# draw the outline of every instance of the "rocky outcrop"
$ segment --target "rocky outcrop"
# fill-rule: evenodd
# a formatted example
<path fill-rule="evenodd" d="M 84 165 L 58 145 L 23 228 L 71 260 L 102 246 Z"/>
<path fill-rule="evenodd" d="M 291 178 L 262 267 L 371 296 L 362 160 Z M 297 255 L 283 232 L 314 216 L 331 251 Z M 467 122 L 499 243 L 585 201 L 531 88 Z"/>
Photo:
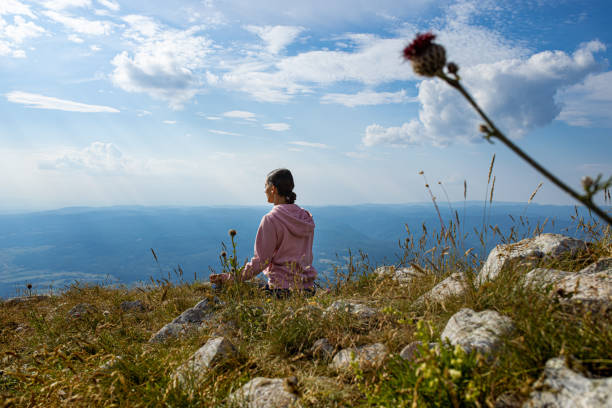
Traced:
<path fill-rule="evenodd" d="M 330 366 L 333 369 L 337 371 L 344 371 L 351 370 L 355 364 L 362 370 L 369 370 L 381 366 L 389 353 L 388 349 L 383 343 L 375 343 L 375 344 L 352 348 L 343 349 L 334 356 Z"/>
<path fill-rule="evenodd" d="M 474 350 L 484 354 L 489 354 L 496 350 L 501 341 L 502 337 L 506 336 L 513 330 L 513 324 L 510 318 L 503 316 L 496 312 L 491 310 L 476 312 L 465 307 L 451 317 L 441 335 L 441 339 L 448 339 L 452 345 L 459 345 L 467 352 Z"/>
<path fill-rule="evenodd" d="M 210 299 L 205 299 L 199 302 L 193 307 L 186 310 L 171 322 L 164 326 L 150 338 L 149 342 L 154 343 L 159 343 L 180 335 L 185 333 L 191 329 L 198 328 L 205 322 L 213 318 L 216 310 L 222 303 L 217 297 Z"/>
<path fill-rule="evenodd" d="M 231 406 L 236 406 L 248 408 L 283 408 L 298 407 L 298 396 L 295 392 L 295 387 L 297 380 L 293 378 L 282 379 L 278 378 L 272 378 L 256 377 L 237 390 L 228 397 Z"/>
<path fill-rule="evenodd" d="M 612 407 L 612 378 L 590 379 L 569 369 L 562 358 L 555 358 L 548 361 L 542 376 L 535 385 L 529 399 L 522 407 L 527 408 L 545 407 L 550 408 L 573 408 Z"/>
<path fill-rule="evenodd" d="M 237 352 L 233 345 L 223 337 L 216 337 L 210 339 L 188 359 L 189 360 L 180 366 L 175 373 L 175 377 L 179 384 L 183 385 L 192 380 L 192 382 L 197 382 L 211 366 L 227 360 L 236 356 Z"/>
<path fill-rule="evenodd" d="M 427 302 L 442 303 L 450 297 L 462 295 L 468 287 L 469 283 L 467 276 L 463 273 L 457 272 L 452 274 L 445 279 L 434 286 L 431 290 L 424 294 L 415 301 L 415 305 L 419 306 Z"/>
<path fill-rule="evenodd" d="M 479 285 L 485 282 L 494 280 L 505 266 L 511 263 L 516 263 L 522 267 L 535 265 L 538 261 L 548 258 L 554 259 L 566 255 L 570 255 L 587 247 L 584 241 L 557 234 L 553 234 L 545 233 L 532 238 L 528 238 L 515 243 L 496 246 L 489 254 L 477 278 L 475 283 Z"/>
<path fill-rule="evenodd" d="M 350 302 L 348 301 L 340 300 L 334 302 L 325 310 L 324 315 L 328 315 L 338 313 L 346 313 L 360 320 L 370 320 L 378 315 L 378 311 L 363 304 L 359 303 Z"/>

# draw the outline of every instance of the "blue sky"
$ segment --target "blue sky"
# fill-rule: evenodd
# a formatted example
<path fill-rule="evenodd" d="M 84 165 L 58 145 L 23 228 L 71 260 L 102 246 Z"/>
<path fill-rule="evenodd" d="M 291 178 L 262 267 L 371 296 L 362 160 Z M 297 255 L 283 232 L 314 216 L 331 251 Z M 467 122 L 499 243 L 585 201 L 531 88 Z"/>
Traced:
<path fill-rule="evenodd" d="M 480 122 L 456 92 L 440 81 L 419 79 L 401 58 L 401 51 L 417 32 L 433 31 L 447 51 L 448 59 L 458 63 L 464 83 L 501 129 L 552 171 L 578 189 L 582 175 L 612 174 L 612 73 L 610 69 L 612 3 L 606 0 L 430 1 L 301 1 L 191 0 L 187 1 L 55 0 L 1 0 L 0 13 L 0 210 L 33 210 L 85 205 L 264 205 L 263 183 L 268 170 L 286 166 L 294 172 L 299 203 L 307 205 L 428 202 L 421 169 L 439 201 L 447 200 L 437 181 L 441 181 L 452 201 L 462 201 L 466 179 L 468 200 L 484 200 L 490 159 L 495 152 L 495 200 L 526 202 L 539 183 L 544 183 L 534 202 L 560 204 L 574 202 L 499 144 L 484 143 L 477 129 Z"/>

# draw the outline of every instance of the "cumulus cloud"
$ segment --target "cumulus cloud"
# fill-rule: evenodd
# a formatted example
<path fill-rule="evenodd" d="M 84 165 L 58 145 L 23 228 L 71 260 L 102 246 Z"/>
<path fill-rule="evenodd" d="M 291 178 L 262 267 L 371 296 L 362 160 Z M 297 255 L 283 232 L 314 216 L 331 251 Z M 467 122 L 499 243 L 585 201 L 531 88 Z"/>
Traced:
<path fill-rule="evenodd" d="M 535 54 L 525 59 L 510 59 L 488 64 L 482 64 L 462 69 L 463 83 L 482 107 L 506 134 L 515 138 L 521 137 L 534 128 L 549 124 L 561 113 L 562 107 L 556 98 L 556 94 L 566 88 L 581 83 L 590 74 L 601 70 L 601 64 L 596 61 L 594 54 L 606 48 L 600 41 L 593 41 L 583 45 L 571 55 L 558 51 L 546 51 Z M 421 105 L 418 120 L 414 120 L 397 127 L 384 128 L 375 124 L 368 127 L 362 141 L 367 147 L 375 144 L 408 145 L 428 141 L 435 145 L 446 145 L 456 140 L 469 141 L 482 140 L 477 127 L 481 121 L 457 92 L 441 80 L 424 80 L 419 86 L 418 99 Z"/>
<path fill-rule="evenodd" d="M 3 0 L 0 3 L 0 16 L 6 14 L 12 14 L 25 15 L 31 18 L 37 18 L 32 12 L 29 5 L 27 5 L 20 1 L 16 0 Z"/>
<path fill-rule="evenodd" d="M 251 112 L 246 111 L 234 110 L 235 111 L 230 111 L 223 113 L 224 118 L 225 117 L 232 118 L 236 118 L 251 121 L 256 121 L 256 114 Z"/>
<path fill-rule="evenodd" d="M 128 92 L 146 93 L 156 99 L 167 101 L 172 109 L 179 109 L 199 92 L 201 83 L 197 70 L 204 66 L 204 58 L 213 42 L 197 34 L 201 27 L 193 27 L 186 30 L 162 29 L 149 19 L 132 18 L 132 36 L 138 43 L 133 54 L 124 51 L 116 55 L 111 62 L 114 67 L 111 79 L 116 86 Z"/>
<path fill-rule="evenodd" d="M 7 24 L 0 17 L 0 36 L 8 39 L 17 44 L 21 44 L 25 39 L 38 37 L 44 33 L 45 29 L 37 25 L 31 21 L 26 21 L 20 14 L 13 17 L 13 24 Z"/>
<path fill-rule="evenodd" d="M 290 129 L 290 125 L 286 123 L 265 123 L 267 124 L 263 124 L 264 128 L 268 130 L 276 131 L 280 132 L 283 131 L 287 131 Z"/>
<path fill-rule="evenodd" d="M 65 111 L 94 113 L 102 112 L 113 113 L 118 113 L 119 110 L 111 107 L 98 105 L 93 105 L 67 100 L 36 94 L 18 91 L 15 91 L 5 94 L 8 101 L 14 103 L 26 105 L 27 107 L 41 109 L 58 110 Z"/>
<path fill-rule="evenodd" d="M 46 170 L 85 170 L 97 173 L 112 173 L 125 171 L 130 165 L 129 160 L 125 158 L 120 150 L 113 143 L 94 142 L 89 146 L 82 150 L 65 152 L 57 157 L 42 159 L 39 164 L 39 168 Z"/>
<path fill-rule="evenodd" d="M 267 51 L 273 54 L 277 54 L 294 41 L 303 30 L 303 27 L 276 25 L 278 26 L 257 26 L 251 25 L 244 27 L 249 31 L 255 34 L 263 40 L 266 45 L 265 47 Z"/>
<path fill-rule="evenodd" d="M 605 127 L 612 127 L 612 118 L 609 113 L 612 112 L 612 71 L 591 75 L 582 83 L 570 87 L 558 93 L 558 100 L 562 107 L 562 111 L 558 117 L 558 119 L 574 126 L 579 126 L 590 127 L 594 126 Z"/>
<path fill-rule="evenodd" d="M 74 17 L 65 13 L 52 10 L 42 12 L 49 18 L 80 34 L 92 35 L 97 36 L 111 34 L 114 24 L 108 21 L 96 20 L 91 20 L 81 17 Z"/>
<path fill-rule="evenodd" d="M 405 90 L 401 90 L 396 92 L 384 92 L 364 91 L 353 94 L 332 93 L 324 95 L 321 99 L 321 103 L 326 104 L 341 104 L 348 107 L 365 106 L 396 103 L 417 102 L 417 97 L 408 97 Z"/>
<path fill-rule="evenodd" d="M 322 143 L 318 143 L 303 141 L 294 141 L 288 143 L 294 145 L 298 146 L 315 148 L 324 149 L 329 149 L 330 147 L 331 146 Z"/>

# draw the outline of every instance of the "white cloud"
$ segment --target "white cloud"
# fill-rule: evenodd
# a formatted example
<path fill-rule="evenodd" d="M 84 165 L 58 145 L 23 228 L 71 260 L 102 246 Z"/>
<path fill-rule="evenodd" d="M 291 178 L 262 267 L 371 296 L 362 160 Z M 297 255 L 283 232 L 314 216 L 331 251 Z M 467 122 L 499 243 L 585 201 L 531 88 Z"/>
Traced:
<path fill-rule="evenodd" d="M 225 117 L 232 118 L 237 118 L 250 121 L 256 121 L 256 114 L 251 112 L 246 111 L 234 110 L 235 111 L 230 111 L 223 113 L 224 118 Z"/>
<path fill-rule="evenodd" d="M 242 136 L 241 134 L 232 132 L 225 131 L 219 130 L 209 129 L 208 131 L 211 133 L 215 134 L 231 136 Z"/>
<path fill-rule="evenodd" d="M 4 94 L 9 102 L 26 105 L 26 106 L 31 108 L 79 112 L 86 112 L 91 113 L 102 112 L 117 113 L 120 111 L 109 106 L 92 105 L 36 94 L 18 91 L 15 91 Z"/>
<path fill-rule="evenodd" d="M 416 102 L 418 98 L 414 97 L 408 97 L 405 90 L 401 90 L 396 92 L 385 92 L 363 91 L 356 94 L 349 94 L 333 93 L 324 95 L 321 99 L 321 102 L 325 104 L 341 104 L 348 107 L 365 106 L 385 104 L 395 103 Z"/>
<path fill-rule="evenodd" d="M 73 17 L 69 15 L 55 11 L 45 11 L 44 14 L 51 19 L 80 34 L 93 35 L 107 35 L 111 33 L 113 28 L 113 23 L 108 21 L 94 20 L 90 20 L 80 17 Z"/>
<path fill-rule="evenodd" d="M 84 41 L 83 39 L 74 34 L 72 34 L 68 36 L 68 40 L 75 43 L 83 43 Z"/>
<path fill-rule="evenodd" d="M 290 125 L 286 123 L 266 123 L 268 124 L 263 124 L 264 128 L 268 130 L 277 131 L 281 132 L 282 131 L 287 131 L 290 129 Z"/>
<path fill-rule="evenodd" d="M 255 34 L 265 42 L 267 51 L 273 54 L 277 54 L 284 49 L 287 45 L 291 44 L 304 29 L 302 27 L 278 25 L 276 26 L 255 26 L 251 25 L 244 27 L 249 31 Z"/>
<path fill-rule="evenodd" d="M 141 117 L 148 116 L 152 114 L 150 111 L 144 110 L 139 110 L 137 114 L 137 116 Z"/>
<path fill-rule="evenodd" d="M 97 0 L 98 3 L 105 7 L 113 11 L 119 11 L 120 7 L 119 3 L 115 0 Z"/>
<path fill-rule="evenodd" d="M 206 116 L 206 119 L 211 120 L 219 120 L 223 119 L 221 117 L 213 116 Z"/>
<path fill-rule="evenodd" d="M 177 123 L 177 121 L 173 120 L 166 120 L 162 121 L 162 123 L 170 125 L 173 125 Z"/>
<path fill-rule="evenodd" d="M 197 70 L 204 66 L 204 58 L 213 42 L 196 34 L 201 28 L 196 26 L 186 30 L 175 30 L 171 29 L 159 31 L 153 26 L 146 28 L 139 22 L 138 27 L 140 34 L 147 33 L 152 37 L 141 36 L 137 37 L 139 42 L 132 56 L 127 50 L 116 55 L 111 62 L 115 67 L 111 77 L 114 84 L 124 90 L 130 92 L 147 93 L 153 98 L 167 101 L 172 108 L 179 109 L 199 92 L 201 83 Z"/>
<path fill-rule="evenodd" d="M 324 149 L 328 149 L 331 147 L 325 144 L 311 142 L 301 141 L 294 141 L 288 143 L 294 145 L 298 146 L 316 148 Z"/>
<path fill-rule="evenodd" d="M 95 142 L 86 148 L 78 151 L 70 151 L 62 154 L 57 157 L 47 158 L 40 161 L 39 168 L 46 170 L 85 170 L 97 173 L 112 173 L 125 171 L 130 165 L 129 160 L 125 158 L 120 150 L 112 143 Z"/>
<path fill-rule="evenodd" d="M 13 17 L 13 25 L 7 24 L 0 17 L 0 37 L 8 38 L 17 44 L 21 44 L 25 39 L 38 37 L 44 33 L 45 29 L 37 25 L 31 21 L 26 21 L 20 14 Z"/>
<path fill-rule="evenodd" d="M 161 26 L 157 23 L 151 17 L 139 15 L 128 15 L 121 18 L 130 25 L 123 34 L 125 37 L 139 41 L 144 41 L 145 39 L 153 37 L 161 32 Z"/>
<path fill-rule="evenodd" d="M 91 0 L 48 0 L 42 3 L 46 8 L 54 10 L 62 10 L 66 8 L 73 7 L 91 7 Z"/>
<path fill-rule="evenodd" d="M 3 0 L 0 3 L 0 15 L 9 14 L 13 14 L 26 15 L 32 18 L 37 18 L 30 9 L 30 6 L 25 4 L 20 1 L 16 0 Z"/>
<path fill-rule="evenodd" d="M 588 75 L 601 69 L 601 65 L 595 60 L 594 53 L 605 49 L 604 45 L 596 40 L 583 45 L 571 55 L 558 51 L 546 51 L 535 54 L 526 59 L 508 59 L 489 64 L 481 64 L 461 70 L 462 82 L 475 99 L 501 130 L 511 137 L 521 137 L 531 130 L 551 123 L 561 112 L 561 106 L 556 99 L 556 94 L 566 88 L 582 82 Z M 384 128 L 378 125 L 369 125 L 362 142 L 369 147 L 375 144 L 408 145 L 428 141 L 435 145 L 446 145 L 456 140 L 474 141 L 483 139 L 477 128 L 482 121 L 455 89 L 438 79 L 424 80 L 419 86 L 418 100 L 421 104 L 418 121 L 413 120 L 398 127 Z"/>
<path fill-rule="evenodd" d="M 101 50 L 101 47 L 97 45 L 90 45 L 90 50 L 94 52 L 97 52 Z"/>
<path fill-rule="evenodd" d="M 593 127 L 591 126 L 612 127 L 612 117 L 610 114 L 612 111 L 612 71 L 608 71 L 600 74 L 595 74 L 590 76 L 582 83 L 570 87 L 558 93 L 557 98 L 562 107 L 562 110 L 557 119 L 574 126 Z"/>

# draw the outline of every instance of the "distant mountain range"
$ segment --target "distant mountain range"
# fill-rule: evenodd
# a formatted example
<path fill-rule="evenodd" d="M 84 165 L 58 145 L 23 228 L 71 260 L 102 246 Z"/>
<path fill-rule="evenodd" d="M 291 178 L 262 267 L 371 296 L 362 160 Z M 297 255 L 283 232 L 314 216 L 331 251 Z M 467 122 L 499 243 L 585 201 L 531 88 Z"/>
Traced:
<path fill-rule="evenodd" d="M 129 284 L 168 277 L 176 280 L 180 264 L 184 280 L 206 279 L 212 269 L 219 270 L 219 256 L 222 241 L 229 245 L 228 229 L 237 229 L 238 254 L 242 261 L 252 256 L 254 238 L 261 218 L 271 207 L 123 207 L 71 208 L 33 213 L 0 215 L 0 297 L 8 297 L 24 292 L 27 284 L 32 284 L 34 293 L 60 289 L 76 281 Z M 429 204 L 371 205 L 308 207 L 315 219 L 316 229 L 314 246 L 315 266 L 323 277 L 330 274 L 335 268 L 344 266 L 350 249 L 355 256 L 361 250 L 367 253 L 372 265 L 397 263 L 403 251 L 398 244 L 407 238 L 406 225 L 418 238 L 424 223 L 429 233 L 435 229 L 440 230 L 440 221 L 433 205 Z M 569 217 L 575 213 L 575 207 L 508 203 L 495 203 L 485 211 L 483 202 L 439 203 L 442 217 L 445 223 L 458 218 L 466 236 L 462 245 L 487 251 L 499 242 L 499 237 L 489 240 L 484 250 L 474 229 L 481 231 L 484 224 L 495 226 L 505 235 L 514 225 L 523 235 L 548 218 L 545 231 L 577 236 L 576 225 Z M 151 249 L 155 250 L 159 263 L 155 261 Z"/>

